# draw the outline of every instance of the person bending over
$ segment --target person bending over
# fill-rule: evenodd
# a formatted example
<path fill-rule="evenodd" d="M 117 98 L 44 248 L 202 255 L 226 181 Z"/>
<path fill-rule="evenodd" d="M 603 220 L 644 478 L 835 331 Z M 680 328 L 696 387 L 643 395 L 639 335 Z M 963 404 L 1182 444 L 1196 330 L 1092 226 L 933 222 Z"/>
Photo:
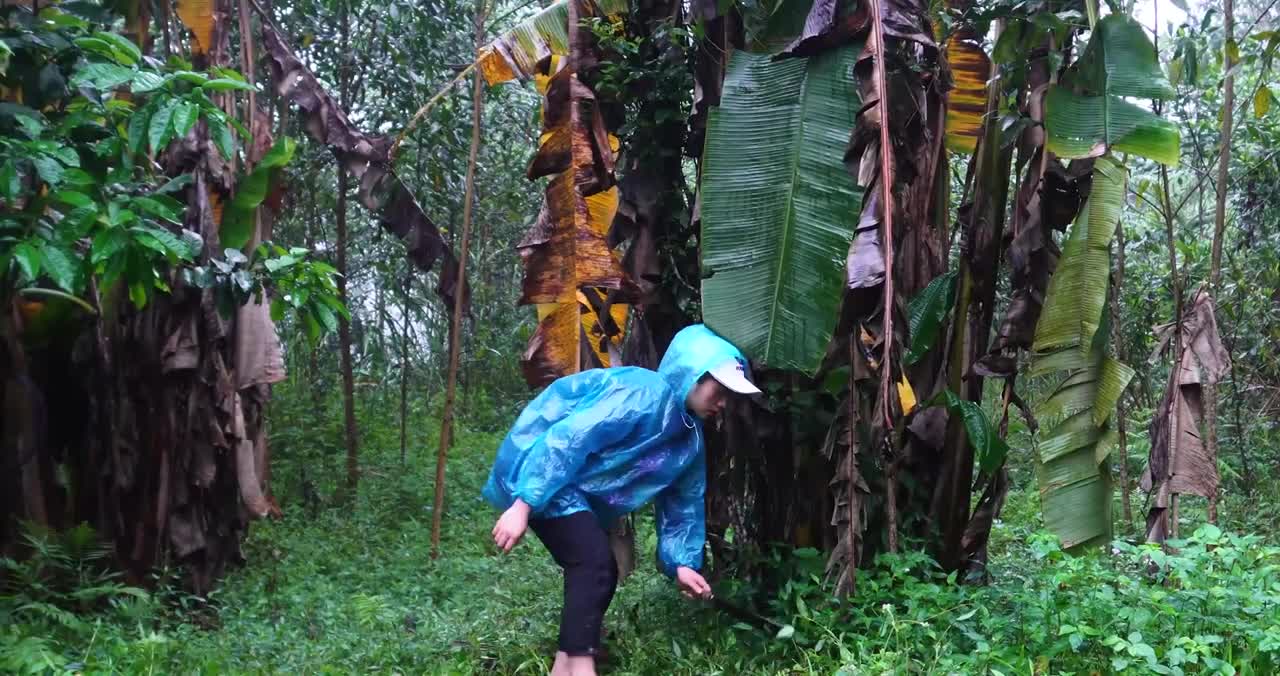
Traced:
<path fill-rule="evenodd" d="M 502 512 L 491 533 L 497 546 L 508 553 L 531 527 L 564 573 L 564 599 L 553 676 L 594 676 L 603 620 L 617 586 L 617 570 L 606 530 L 609 523 L 653 500 L 655 511 L 660 566 L 687 597 L 709 598 L 712 590 L 701 574 L 705 529 L 704 499 L 706 464 L 702 422 L 721 413 L 730 394 L 759 394 L 747 376 L 743 353 L 701 324 L 682 329 L 674 338 L 657 371 L 636 367 L 593 369 L 557 379 L 524 409 L 499 448 L 482 496 Z"/>

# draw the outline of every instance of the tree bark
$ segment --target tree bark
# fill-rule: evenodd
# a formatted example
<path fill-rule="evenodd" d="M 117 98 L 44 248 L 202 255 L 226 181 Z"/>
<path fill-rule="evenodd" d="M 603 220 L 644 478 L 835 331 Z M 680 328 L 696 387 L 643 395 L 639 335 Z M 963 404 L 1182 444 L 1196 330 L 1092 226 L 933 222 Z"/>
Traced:
<path fill-rule="evenodd" d="M 451 443 L 454 418 L 454 402 L 456 390 L 462 327 L 462 310 L 467 293 L 466 272 L 469 254 L 469 240 L 472 221 L 475 174 L 480 138 L 483 89 L 481 73 L 477 70 L 473 77 L 473 90 L 472 133 L 465 185 L 458 288 L 455 298 L 449 336 L 449 367 L 436 470 L 432 533 L 432 558 L 438 558 L 442 514 L 444 506 L 445 476 L 447 453 Z M 484 0 L 476 0 L 475 35 L 475 47 L 477 54 L 483 46 L 485 9 Z M 571 3 L 570 20 L 574 19 L 574 11 Z"/>
<path fill-rule="evenodd" d="M 1210 293 L 1216 298 L 1220 290 L 1222 248 L 1225 229 L 1226 201 L 1228 186 L 1234 103 L 1234 75 L 1231 70 L 1233 65 L 1229 50 L 1224 48 L 1224 67 L 1227 72 L 1224 83 L 1224 97 L 1217 182 L 1215 224 L 1212 246 L 1210 277 Z M 1202 384 L 1204 391 L 1206 450 L 1210 458 L 1218 458 L 1217 391 L 1217 382 L 1207 382 Z M 1234 41 L 1234 0 L 1223 0 L 1225 45 L 1231 45 Z M 1208 519 L 1211 524 L 1217 522 L 1217 495 L 1209 498 Z"/>

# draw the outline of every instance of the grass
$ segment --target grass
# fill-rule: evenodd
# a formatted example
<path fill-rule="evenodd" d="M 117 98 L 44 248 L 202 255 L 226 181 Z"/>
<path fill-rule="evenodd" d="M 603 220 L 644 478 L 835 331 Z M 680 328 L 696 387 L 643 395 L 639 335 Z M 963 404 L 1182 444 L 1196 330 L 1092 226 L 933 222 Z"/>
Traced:
<path fill-rule="evenodd" d="M 370 425 L 358 498 L 353 505 L 310 507 L 293 498 L 302 468 L 325 465 L 298 449 L 328 442 L 333 430 L 314 429 L 312 442 L 281 425 L 276 489 L 285 499 L 286 519 L 255 524 L 244 547 L 249 565 L 232 572 L 209 600 L 185 597 L 163 570 L 154 595 L 127 591 L 114 582 L 78 578 L 66 593 L 33 599 L 21 589 L 0 595 L 0 673 L 264 673 L 545 674 L 556 645 L 561 583 L 559 570 L 533 535 L 508 556 L 497 555 L 488 538 L 496 513 L 478 496 L 500 433 L 462 430 L 449 461 L 447 505 L 439 558 L 431 558 L 433 458 L 413 455 L 405 468 L 398 463 L 394 427 Z M 919 553 L 884 558 L 859 575 L 858 595 L 844 602 L 831 597 L 822 582 L 823 556 L 811 550 L 769 553 L 778 585 L 756 590 L 724 580 L 717 592 L 739 599 L 752 598 L 763 613 L 795 627 L 795 635 L 781 640 L 701 603 L 685 600 L 652 564 L 653 534 L 649 519 L 641 518 L 640 569 L 622 585 L 606 619 L 607 674 L 894 674 L 1273 673 L 1280 653 L 1280 552 L 1260 538 L 1202 529 L 1175 556 L 1118 542 L 1116 555 L 1065 556 L 1042 530 L 1029 469 L 1014 467 L 1015 486 L 991 540 L 993 584 L 982 588 L 958 585 Z M 1272 516 L 1238 496 L 1228 496 L 1222 510 L 1229 527 L 1266 529 Z M 89 611 L 75 592 L 98 588 Z M 1188 509 L 1183 532 L 1194 531 L 1195 511 Z M 336 468 L 311 472 L 332 482 Z M 5 563 L 19 572 L 36 564 Z M 313 452 L 333 457 L 332 445 Z"/>

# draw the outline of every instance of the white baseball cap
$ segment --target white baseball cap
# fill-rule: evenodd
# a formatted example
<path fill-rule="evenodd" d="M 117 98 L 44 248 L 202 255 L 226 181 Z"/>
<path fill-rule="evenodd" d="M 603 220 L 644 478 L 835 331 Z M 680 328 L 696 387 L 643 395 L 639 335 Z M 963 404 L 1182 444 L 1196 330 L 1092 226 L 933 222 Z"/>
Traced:
<path fill-rule="evenodd" d="M 750 381 L 746 375 L 744 364 L 737 359 L 728 359 L 707 372 L 716 380 L 730 390 L 737 393 L 749 395 L 760 394 L 761 390 Z"/>

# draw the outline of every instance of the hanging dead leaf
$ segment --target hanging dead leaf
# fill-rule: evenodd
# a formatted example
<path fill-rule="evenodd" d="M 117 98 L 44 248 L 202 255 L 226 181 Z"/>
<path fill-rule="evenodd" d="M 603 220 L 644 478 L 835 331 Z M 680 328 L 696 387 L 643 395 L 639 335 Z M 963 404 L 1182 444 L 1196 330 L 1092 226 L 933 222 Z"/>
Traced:
<path fill-rule="evenodd" d="M 1150 429 L 1152 441 L 1148 466 L 1139 482 L 1141 489 L 1155 494 L 1148 516 L 1147 540 L 1162 542 L 1167 535 L 1166 514 L 1173 494 L 1190 494 L 1212 499 L 1216 497 L 1220 480 L 1216 457 L 1212 457 L 1199 429 L 1204 417 L 1202 385 L 1217 382 L 1230 371 L 1230 357 L 1222 343 L 1217 327 L 1213 300 L 1206 290 L 1201 289 L 1178 327 L 1183 347 L 1176 374 L 1171 376 L 1164 396 Z M 1168 327 L 1167 341 L 1172 342 L 1173 327 Z"/>
<path fill-rule="evenodd" d="M 377 213 L 380 225 L 404 241 L 409 260 L 421 271 L 428 271 L 440 260 L 440 281 L 437 292 L 451 308 L 458 289 L 458 263 L 448 245 L 407 186 L 391 169 L 389 154 L 392 143 L 390 137 L 366 135 L 352 124 L 345 113 L 324 89 L 311 71 L 293 53 L 267 21 L 261 27 L 263 43 L 278 95 L 296 105 L 303 112 L 307 133 L 315 140 L 326 145 L 357 181 L 359 201 L 367 208 Z M 469 303 L 464 290 L 464 306 Z"/>
<path fill-rule="evenodd" d="M 946 55 L 953 79 L 953 88 L 949 93 L 946 111 L 946 144 L 952 151 L 972 153 L 982 132 L 984 115 L 987 102 L 987 83 L 992 73 L 992 63 L 969 30 L 961 30 L 951 37 L 946 47 Z"/>
<path fill-rule="evenodd" d="M 543 124 L 540 146 L 526 173 L 531 180 L 552 175 L 539 216 L 518 247 L 525 266 L 520 303 L 538 305 L 539 326 L 521 361 L 526 381 L 535 387 L 580 370 L 612 365 L 620 356 L 628 302 L 638 293 L 623 271 L 621 257 L 608 244 L 608 234 L 618 209 L 619 193 L 612 174 L 619 141 L 606 130 L 603 117 L 596 112 L 595 92 L 577 77 L 576 64 L 586 61 L 591 43 L 580 34 L 569 37 L 574 50 L 565 61 L 552 55 L 539 61 L 534 77 L 538 90 L 544 93 Z M 576 26 L 580 8 L 576 2 L 568 6 L 568 27 Z"/>
<path fill-rule="evenodd" d="M 183 24 L 191 31 L 193 39 L 192 52 L 195 56 L 203 55 L 209 52 L 213 46 L 213 39 L 215 0 L 177 0 L 176 11 Z"/>

